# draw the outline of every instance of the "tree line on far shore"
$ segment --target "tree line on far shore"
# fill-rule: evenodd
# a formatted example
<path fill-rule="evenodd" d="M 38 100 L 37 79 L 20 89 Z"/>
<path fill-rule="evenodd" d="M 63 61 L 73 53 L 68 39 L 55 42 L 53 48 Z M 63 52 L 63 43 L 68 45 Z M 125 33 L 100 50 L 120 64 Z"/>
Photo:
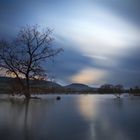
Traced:
<path fill-rule="evenodd" d="M 105 84 L 101 86 L 100 87 L 98 90 L 98 92 L 103 94 L 104 93 L 111 93 L 118 94 L 119 97 L 122 93 L 128 93 L 134 95 L 140 95 L 140 87 L 136 86 L 132 88 L 131 86 L 131 88 L 127 88 L 127 89 L 122 86 L 124 85 L 117 84 L 119 85 Z"/>
<path fill-rule="evenodd" d="M 132 88 L 127 88 L 127 89 L 122 86 L 124 85 L 117 84 L 119 85 L 106 84 L 102 85 L 98 88 L 89 87 L 84 89 L 76 88 L 70 88 L 66 86 L 62 86 L 56 83 L 43 80 L 39 79 L 41 80 L 37 79 L 39 80 L 30 80 L 30 93 L 33 94 L 47 94 L 52 93 L 69 94 L 113 94 L 119 97 L 124 93 L 129 93 L 129 95 L 140 95 L 140 87 L 136 86 Z M 17 78 L 5 78 L 5 88 L 8 89 L 6 93 L 8 93 L 14 95 L 18 94 L 20 95 L 24 92 L 22 86 Z M 25 83 L 26 81 L 26 79 L 22 79 L 22 82 Z M 4 88 L 3 85 L 2 88 Z"/>

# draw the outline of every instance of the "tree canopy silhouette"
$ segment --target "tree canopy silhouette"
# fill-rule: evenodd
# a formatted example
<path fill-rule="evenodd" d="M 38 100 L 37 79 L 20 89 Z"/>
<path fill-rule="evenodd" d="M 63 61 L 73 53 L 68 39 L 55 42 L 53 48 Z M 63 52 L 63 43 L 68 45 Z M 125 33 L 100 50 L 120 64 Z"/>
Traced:
<path fill-rule="evenodd" d="M 46 72 L 43 66 L 43 61 L 45 62 L 49 59 L 47 58 L 53 57 L 62 51 L 62 47 L 57 49 L 52 46 L 53 39 L 51 35 L 53 31 L 49 28 L 48 28 L 44 30 L 40 30 L 40 27 L 36 25 L 32 26 L 26 25 L 25 27 L 21 28 L 21 29 L 17 35 L 16 39 L 10 42 L 6 40 L 0 40 L 0 68 L 5 70 L 7 74 L 12 75 L 14 75 L 22 86 L 24 90 L 24 94 L 27 99 L 29 99 L 31 95 L 30 94 L 30 79 L 36 78 L 40 78 L 45 77 L 47 73 Z M 23 82 L 22 78 L 25 78 L 25 82 Z"/>

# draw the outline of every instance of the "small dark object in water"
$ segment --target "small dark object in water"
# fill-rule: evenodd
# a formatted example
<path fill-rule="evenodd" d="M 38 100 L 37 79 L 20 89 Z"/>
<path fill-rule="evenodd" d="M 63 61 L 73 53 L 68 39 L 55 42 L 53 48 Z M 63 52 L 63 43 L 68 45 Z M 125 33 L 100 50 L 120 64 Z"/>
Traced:
<path fill-rule="evenodd" d="M 56 100 L 60 100 L 61 98 L 62 97 L 58 96 L 57 95 Z"/>

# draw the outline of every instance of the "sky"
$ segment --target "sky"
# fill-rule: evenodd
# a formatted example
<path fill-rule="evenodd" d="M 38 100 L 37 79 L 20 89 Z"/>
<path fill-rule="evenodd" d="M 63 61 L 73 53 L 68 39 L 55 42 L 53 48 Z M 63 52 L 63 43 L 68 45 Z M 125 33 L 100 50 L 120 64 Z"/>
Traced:
<path fill-rule="evenodd" d="M 0 0 L 0 38 L 12 38 L 19 30 L 23 26 L 27 24 L 32 25 L 37 24 L 44 28 L 49 26 L 53 31 L 53 35 L 55 39 L 53 43 L 54 46 L 61 47 L 64 49 L 64 52 L 55 58 L 55 59 L 52 63 L 46 64 L 46 67 L 51 76 L 51 77 L 55 77 L 55 81 L 64 85 L 72 83 L 82 83 L 87 84 L 91 86 L 98 86 L 106 83 L 115 84 L 122 84 L 127 87 L 130 86 L 140 85 L 140 54 L 139 56 L 140 48 L 140 0 L 23 0 Z"/>

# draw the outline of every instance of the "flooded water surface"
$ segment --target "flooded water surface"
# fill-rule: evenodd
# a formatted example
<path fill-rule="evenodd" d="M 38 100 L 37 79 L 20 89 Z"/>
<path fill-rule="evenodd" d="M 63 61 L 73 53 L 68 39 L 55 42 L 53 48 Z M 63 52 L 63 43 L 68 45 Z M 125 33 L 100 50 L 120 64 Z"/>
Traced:
<path fill-rule="evenodd" d="M 44 95 L 41 100 L 37 99 L 32 100 L 28 103 L 21 99 L 12 100 L 8 98 L 0 97 L 0 140 L 140 140 L 140 97 L 136 98 L 122 97 L 121 99 L 117 99 L 112 95 L 60 95 L 62 100 L 56 100 L 56 95 Z"/>

